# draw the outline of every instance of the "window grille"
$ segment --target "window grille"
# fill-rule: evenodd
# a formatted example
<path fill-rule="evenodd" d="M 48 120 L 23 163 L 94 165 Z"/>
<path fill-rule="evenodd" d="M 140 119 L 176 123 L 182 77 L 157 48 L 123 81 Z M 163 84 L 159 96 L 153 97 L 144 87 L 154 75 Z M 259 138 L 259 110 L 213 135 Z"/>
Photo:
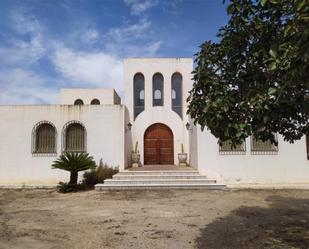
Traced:
<path fill-rule="evenodd" d="M 81 99 L 77 99 L 76 101 L 75 99 L 74 105 L 84 105 L 84 103 Z"/>
<path fill-rule="evenodd" d="M 245 154 L 246 150 L 245 142 L 241 143 L 243 144 L 238 144 L 234 146 L 232 146 L 232 144 L 230 140 L 229 140 L 222 142 L 223 143 L 219 146 L 219 150 L 220 154 Z"/>
<path fill-rule="evenodd" d="M 93 99 L 90 104 L 93 105 L 100 105 L 100 101 L 97 99 Z"/>
<path fill-rule="evenodd" d="M 265 141 L 259 140 L 261 139 L 256 139 L 254 135 L 252 135 L 251 140 L 251 152 L 254 154 L 277 154 L 278 150 L 278 145 L 277 147 L 274 143 L 273 145 L 270 140 Z M 277 135 L 275 135 L 276 137 L 276 141 L 277 139 Z"/>
<path fill-rule="evenodd" d="M 51 123 L 47 121 L 41 121 L 34 127 L 32 137 L 32 153 L 37 154 L 55 154 L 56 152 L 56 130 L 55 126 Z"/>
<path fill-rule="evenodd" d="M 83 125 L 76 121 L 73 121 L 66 126 L 64 130 L 64 150 L 70 152 L 85 152 L 86 150 L 86 133 L 85 129 Z"/>

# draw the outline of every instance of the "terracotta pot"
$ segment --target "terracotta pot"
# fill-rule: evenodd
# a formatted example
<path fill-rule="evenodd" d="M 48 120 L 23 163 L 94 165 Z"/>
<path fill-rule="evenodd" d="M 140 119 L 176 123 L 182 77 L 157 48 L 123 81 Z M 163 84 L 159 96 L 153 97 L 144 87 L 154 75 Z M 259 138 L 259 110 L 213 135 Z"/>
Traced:
<path fill-rule="evenodd" d="M 178 153 L 178 158 L 180 166 L 181 165 L 187 165 L 187 153 Z"/>

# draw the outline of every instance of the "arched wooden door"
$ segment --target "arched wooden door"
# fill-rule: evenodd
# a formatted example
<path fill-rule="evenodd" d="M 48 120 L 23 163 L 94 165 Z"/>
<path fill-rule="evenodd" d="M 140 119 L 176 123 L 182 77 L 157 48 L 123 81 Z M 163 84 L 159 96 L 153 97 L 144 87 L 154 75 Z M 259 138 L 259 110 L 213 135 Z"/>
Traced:
<path fill-rule="evenodd" d="M 151 164 L 174 164 L 174 151 L 173 134 L 170 128 L 165 125 L 160 123 L 156 123 L 148 127 L 144 135 L 144 165 Z"/>

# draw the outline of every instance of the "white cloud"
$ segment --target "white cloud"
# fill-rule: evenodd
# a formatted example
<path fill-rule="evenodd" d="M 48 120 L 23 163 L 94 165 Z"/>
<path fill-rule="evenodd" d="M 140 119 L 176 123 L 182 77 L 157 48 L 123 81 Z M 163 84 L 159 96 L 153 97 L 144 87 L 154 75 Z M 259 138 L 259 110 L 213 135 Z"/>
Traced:
<path fill-rule="evenodd" d="M 158 5 L 158 0 L 124 0 L 125 4 L 130 7 L 131 13 L 132 15 L 136 15 L 137 16 L 142 14 L 146 11 Z"/>
<path fill-rule="evenodd" d="M 85 43 L 91 44 L 95 42 L 99 39 L 99 35 L 100 35 L 98 31 L 94 29 L 89 29 L 91 30 L 88 30 L 82 34 L 81 33 L 82 41 Z"/>
<path fill-rule="evenodd" d="M 53 40 L 46 37 L 47 34 L 39 21 L 33 16 L 22 9 L 17 10 L 10 14 L 11 28 L 17 35 L 11 38 L 11 44 L 6 47 L 0 47 L 0 56 L 1 60 L 0 69 L 0 104 L 14 104 L 57 103 L 57 98 L 60 87 L 100 87 L 113 88 L 121 95 L 123 95 L 122 68 L 122 58 L 129 56 L 154 56 L 157 52 L 162 44 L 161 40 L 154 40 L 152 37 L 151 22 L 146 18 L 141 18 L 135 23 L 127 22 L 120 26 L 112 28 L 103 36 L 95 27 L 85 31 L 75 30 L 70 33 L 60 41 Z M 89 46 L 96 44 L 100 41 L 104 41 L 104 47 L 94 52 L 83 51 L 69 47 L 68 38 L 73 38 L 81 41 Z M 41 58 L 50 59 L 52 70 L 55 69 L 58 74 L 52 75 L 40 73 L 33 69 L 45 70 L 37 63 Z M 146 10 L 146 7 L 135 7 L 136 9 L 140 8 Z M 133 1 L 128 1 L 133 7 Z"/>
<path fill-rule="evenodd" d="M 26 34 L 33 33 L 35 34 L 40 32 L 41 31 L 41 27 L 38 20 L 33 16 L 29 13 L 28 13 L 26 9 L 22 8 L 18 8 L 20 9 L 16 9 L 10 13 L 10 15 L 11 25 L 12 29 L 21 34 Z"/>
<path fill-rule="evenodd" d="M 181 4 L 182 4 L 184 0 L 167 0 L 169 1 L 164 1 L 162 7 L 163 11 L 164 11 L 171 14 L 175 14 L 179 13 L 179 8 Z"/>
<path fill-rule="evenodd" d="M 128 56 L 130 57 L 134 56 L 135 57 L 140 56 L 144 57 L 151 56 L 155 55 L 159 49 L 163 41 L 154 41 L 150 40 L 152 36 L 151 23 L 147 18 L 141 18 L 138 22 L 133 24 L 129 23 L 126 23 L 119 27 L 110 29 L 106 36 L 107 40 L 105 45 L 106 51 L 124 57 Z"/>
<path fill-rule="evenodd" d="M 0 70 L 0 85 L 1 89 L 0 94 L 0 104 L 15 104 L 22 103 L 26 104 L 41 103 L 56 103 L 57 95 L 57 90 L 52 87 L 57 84 L 55 79 L 50 80 L 47 76 L 41 75 L 30 69 L 39 59 L 46 55 L 47 49 L 47 45 L 43 38 L 41 26 L 37 19 L 28 13 L 23 9 L 20 8 L 10 13 L 10 27 L 17 35 L 10 39 L 10 45 L 6 47 L 0 47 L 0 54 L 1 61 Z"/>
<path fill-rule="evenodd" d="M 29 41 L 17 40 L 12 41 L 12 45 L 10 47 L 6 48 L 0 48 L 0 56 L 2 64 L 3 65 L 24 65 L 24 66 L 35 63 L 37 61 L 45 55 L 46 51 L 46 50 L 43 45 L 42 40 L 40 35 L 36 35 L 38 36 L 31 37 Z"/>
<path fill-rule="evenodd" d="M 141 18 L 138 23 L 132 24 L 126 24 L 116 28 L 111 28 L 107 34 L 107 38 L 108 38 L 114 42 L 125 42 L 131 40 L 140 38 L 146 36 L 147 32 L 151 25 L 151 24 L 152 23 L 145 18 Z"/>
<path fill-rule="evenodd" d="M 149 45 L 145 48 L 147 52 L 147 54 L 151 55 L 151 56 L 156 54 L 160 47 L 161 47 L 162 41 L 158 41 L 153 43 L 147 44 Z"/>
<path fill-rule="evenodd" d="M 156 56 L 158 51 L 161 47 L 162 41 L 156 41 L 152 42 L 145 42 L 145 44 L 139 45 L 141 44 L 124 43 L 120 44 L 116 44 L 110 43 L 106 45 L 106 50 L 113 54 L 117 54 L 121 56 L 122 57 L 149 57 Z"/>
<path fill-rule="evenodd" d="M 56 69 L 60 72 L 62 76 L 71 81 L 72 84 L 76 86 L 78 85 L 85 84 L 91 87 L 105 87 L 114 88 L 118 91 L 122 91 L 122 61 L 113 55 L 102 52 L 95 53 L 91 53 L 75 51 L 71 49 L 67 48 L 62 45 L 58 45 L 54 53 L 51 58 L 54 64 Z"/>
<path fill-rule="evenodd" d="M 58 95 L 58 90 L 54 89 L 50 87 L 46 87 L 43 83 L 52 83 L 54 86 L 56 84 L 56 80 L 51 82 L 46 78 L 28 70 L 25 70 L 21 68 L 10 68 L 12 69 L 0 70 L 0 84 L 1 88 L 0 95 L 0 104 L 19 104 L 21 103 L 25 104 L 46 103 L 56 103 Z"/>
<path fill-rule="evenodd" d="M 37 19 L 36 19 L 30 15 L 26 15 L 25 10 L 18 10 L 11 13 L 10 17 L 11 23 L 11 28 L 21 36 L 21 38 L 17 38 L 11 39 L 11 46 L 7 47 L 0 48 L 0 56 L 2 65 L 23 65 L 25 66 L 34 63 L 46 54 L 46 49 L 44 46 L 44 40 L 43 42 L 41 27 Z M 23 35 L 25 35 L 27 39 L 23 39 Z"/>

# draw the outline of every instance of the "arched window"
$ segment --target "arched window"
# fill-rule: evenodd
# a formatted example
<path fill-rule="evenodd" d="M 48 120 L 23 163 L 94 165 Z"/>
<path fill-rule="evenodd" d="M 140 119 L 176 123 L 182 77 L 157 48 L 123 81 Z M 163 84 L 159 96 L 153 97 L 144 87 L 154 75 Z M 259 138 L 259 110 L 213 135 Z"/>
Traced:
<path fill-rule="evenodd" d="M 84 103 L 81 99 L 77 99 L 76 101 L 75 99 L 74 105 L 84 105 Z"/>
<path fill-rule="evenodd" d="M 100 105 L 100 101 L 97 99 L 93 99 L 90 104 L 93 105 Z"/>
<path fill-rule="evenodd" d="M 182 101 L 183 103 L 182 96 L 182 78 L 181 74 L 178 73 L 174 73 L 172 76 L 172 89 L 171 93 L 172 103 L 172 110 L 175 112 L 182 118 L 183 114 L 183 110 Z"/>
<path fill-rule="evenodd" d="M 68 123 L 64 129 L 64 149 L 65 151 L 74 152 L 85 152 L 86 150 L 86 133 L 85 129 L 83 125 L 76 121 L 71 121 L 73 122 Z"/>
<path fill-rule="evenodd" d="M 162 74 L 158 73 L 156 73 L 153 77 L 153 106 L 163 106 L 163 95 L 164 97 L 163 90 L 163 84 L 164 80 Z"/>
<path fill-rule="evenodd" d="M 134 91 L 134 119 L 142 112 L 144 111 L 144 107 L 145 103 L 144 101 L 145 97 L 144 86 L 145 80 L 143 74 L 139 73 L 137 73 L 134 77 L 133 83 Z"/>
<path fill-rule="evenodd" d="M 33 130 L 33 147 L 32 152 L 35 153 L 56 153 L 56 129 L 52 123 L 46 121 L 42 121 L 35 126 Z"/>

